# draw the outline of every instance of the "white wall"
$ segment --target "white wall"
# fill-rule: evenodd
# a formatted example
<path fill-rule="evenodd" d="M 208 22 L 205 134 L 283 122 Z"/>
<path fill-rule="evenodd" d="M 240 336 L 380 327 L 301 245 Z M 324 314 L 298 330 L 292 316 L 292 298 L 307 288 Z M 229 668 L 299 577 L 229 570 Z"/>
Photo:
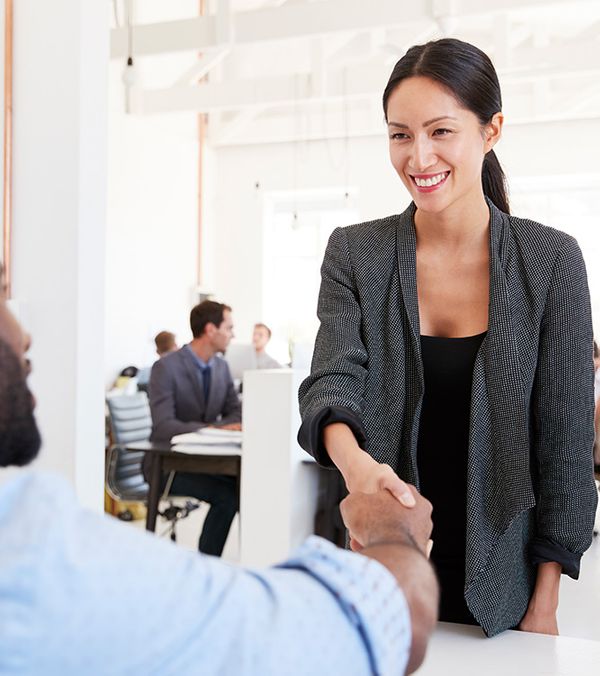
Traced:
<path fill-rule="evenodd" d="M 215 219 L 218 226 L 215 244 L 215 286 L 221 296 L 234 307 L 237 336 L 249 336 L 253 323 L 261 319 L 263 311 L 261 302 L 263 253 L 262 229 L 266 198 L 270 192 L 290 189 L 307 190 L 334 187 L 344 188 L 347 174 L 349 185 L 356 188 L 353 205 L 365 220 L 401 211 L 409 201 L 402 186 L 387 161 L 386 139 L 382 132 L 382 138 L 351 139 L 348 158 L 350 167 L 347 173 L 344 167 L 346 157 L 343 141 L 299 143 L 297 171 L 294 170 L 294 147 L 289 144 L 218 148 L 215 152 L 216 171 L 214 199 Z M 260 188 L 254 187 L 258 181 Z"/>
<path fill-rule="evenodd" d="M 124 62 L 111 61 L 109 75 L 109 166 L 107 227 L 105 356 L 104 377 L 107 387 L 126 365 L 150 366 L 156 357 L 153 338 L 161 329 L 175 332 L 180 344 L 190 339 L 188 318 L 196 287 L 198 178 L 197 118 L 194 114 L 159 116 L 133 116 L 125 113 L 122 75 Z M 193 63 L 194 55 L 183 54 L 136 65 L 142 86 L 165 86 Z M 150 0 L 136 4 L 138 22 L 151 22 L 172 18 L 173 7 L 168 3 Z M 194 15 L 198 10 L 197 1 L 180 2 L 174 9 Z"/>
<path fill-rule="evenodd" d="M 101 510 L 103 491 L 103 467 L 104 413 L 101 357 L 103 353 L 104 237 L 106 174 L 106 98 L 109 31 L 105 0 L 58 0 L 49 4 L 32 0 L 19 0 L 14 7 L 14 205 L 13 290 L 21 319 L 33 337 L 31 386 L 38 400 L 37 417 L 45 443 L 38 465 L 61 472 L 72 480 L 83 503 Z"/>
<path fill-rule="evenodd" d="M 169 330 L 177 334 L 179 341 L 187 341 L 189 337 L 188 317 L 196 281 L 197 213 L 197 147 L 194 116 L 144 118 L 125 115 L 122 104 L 121 65 L 111 64 L 109 133 L 110 137 L 106 272 L 106 325 L 105 380 L 108 385 L 126 365 L 147 366 L 155 360 L 153 336 L 161 330 Z"/>

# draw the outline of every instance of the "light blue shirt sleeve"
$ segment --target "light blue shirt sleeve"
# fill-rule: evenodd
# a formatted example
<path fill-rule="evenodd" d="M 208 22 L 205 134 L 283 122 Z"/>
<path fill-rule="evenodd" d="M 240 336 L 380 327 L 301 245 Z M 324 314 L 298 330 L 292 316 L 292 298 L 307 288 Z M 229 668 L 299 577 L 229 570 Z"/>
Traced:
<path fill-rule="evenodd" d="M 408 660 L 411 638 L 409 614 L 405 598 L 390 573 L 376 561 L 338 548 L 320 538 L 312 537 L 290 559 L 274 569 L 247 570 L 183 549 L 128 525 L 79 509 L 69 486 L 62 479 L 30 472 L 0 488 L 0 673 L 26 675 L 137 675 L 268 676 L 336 674 L 403 674 Z"/>

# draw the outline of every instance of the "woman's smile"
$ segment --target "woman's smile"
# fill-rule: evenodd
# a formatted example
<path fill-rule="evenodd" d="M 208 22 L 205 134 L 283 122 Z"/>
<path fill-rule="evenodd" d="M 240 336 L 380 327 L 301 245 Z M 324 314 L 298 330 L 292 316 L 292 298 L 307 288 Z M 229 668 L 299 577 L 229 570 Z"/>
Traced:
<path fill-rule="evenodd" d="M 449 170 L 444 172 L 440 172 L 433 174 L 409 174 L 410 177 L 418 191 L 422 193 L 429 193 L 441 189 L 446 182 L 447 177 L 451 174 Z"/>

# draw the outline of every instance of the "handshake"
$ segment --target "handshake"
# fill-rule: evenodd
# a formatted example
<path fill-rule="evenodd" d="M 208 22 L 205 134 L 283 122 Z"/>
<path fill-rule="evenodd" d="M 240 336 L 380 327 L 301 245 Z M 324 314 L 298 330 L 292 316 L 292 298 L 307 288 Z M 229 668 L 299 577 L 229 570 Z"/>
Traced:
<path fill-rule="evenodd" d="M 404 505 L 386 488 L 373 493 L 353 492 L 340 503 L 340 510 L 345 524 L 349 531 L 352 549 L 383 564 L 395 578 L 405 597 L 410 614 L 412 640 L 407 673 L 415 671 L 423 661 L 428 641 L 435 626 L 438 611 L 439 591 L 435 574 L 427 558 L 431 549 L 432 509 L 431 503 L 421 496 L 414 487 L 402 483 Z M 405 494 L 407 489 L 414 500 Z"/>
<path fill-rule="evenodd" d="M 386 489 L 370 494 L 358 492 L 351 493 L 340 504 L 340 509 L 344 523 L 349 532 L 351 548 L 355 551 L 360 551 L 367 547 L 380 544 L 400 544 L 414 547 L 429 557 L 432 542 L 430 538 L 433 524 L 431 519 L 432 509 L 431 503 L 419 494 L 413 486 L 407 486 L 415 499 L 414 507 L 406 507 Z"/>

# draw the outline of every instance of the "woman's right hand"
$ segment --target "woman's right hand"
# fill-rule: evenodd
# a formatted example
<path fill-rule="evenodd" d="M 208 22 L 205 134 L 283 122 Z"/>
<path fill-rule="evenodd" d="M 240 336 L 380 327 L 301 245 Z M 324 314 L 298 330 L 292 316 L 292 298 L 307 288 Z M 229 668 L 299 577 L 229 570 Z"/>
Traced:
<path fill-rule="evenodd" d="M 394 470 L 387 464 L 379 463 L 366 453 L 355 458 L 345 477 L 347 487 L 349 492 L 375 493 L 381 490 L 388 490 L 404 507 L 412 507 L 416 504 L 414 496 L 407 483 L 400 479 Z"/>

